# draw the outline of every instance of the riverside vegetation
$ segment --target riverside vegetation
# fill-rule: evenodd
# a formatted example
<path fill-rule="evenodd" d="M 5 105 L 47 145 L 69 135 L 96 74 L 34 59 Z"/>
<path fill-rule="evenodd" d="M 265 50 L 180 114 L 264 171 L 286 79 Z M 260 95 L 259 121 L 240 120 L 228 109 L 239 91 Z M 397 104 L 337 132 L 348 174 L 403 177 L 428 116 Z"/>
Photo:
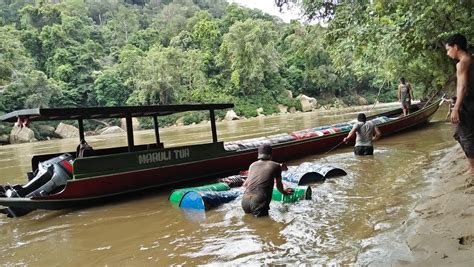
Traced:
<path fill-rule="evenodd" d="M 0 114 L 23 108 L 50 107 L 72 107 L 230 102 L 236 103 L 235 110 L 238 116 L 251 117 L 258 115 L 256 109 L 262 107 L 264 115 L 278 112 L 278 104 L 301 109 L 299 102 L 290 96 L 287 91 L 294 95 L 304 94 L 318 99 L 318 103 L 329 104 L 335 101 L 353 104 L 362 96 L 370 102 L 396 101 L 396 82 L 402 75 L 414 84 L 416 97 L 420 98 L 446 87 L 452 82 L 453 64 L 446 59 L 441 39 L 456 30 L 472 38 L 473 34 L 472 8 L 468 1 L 435 3 L 378 1 L 364 3 L 359 1 L 275 1 L 277 5 L 284 7 L 295 2 L 302 7 L 307 19 L 319 19 L 322 24 L 293 21 L 288 23 L 255 9 L 246 8 L 218 0 L 2 0 L 0 4 Z M 205 120 L 208 115 L 204 113 L 185 114 L 184 123 L 189 124 Z M 33 129 L 38 140 L 51 136 L 51 132 L 38 127 Z M 172 125 L 178 118 L 171 116 L 160 120 L 161 125 Z M 94 130 L 101 125 L 94 122 L 86 122 L 86 130 Z M 0 135 L 9 133 L 11 129 L 3 125 L 0 129 Z M 142 121 L 141 125 L 146 128 L 151 122 Z M 108 124 L 118 124 L 112 119 Z"/>

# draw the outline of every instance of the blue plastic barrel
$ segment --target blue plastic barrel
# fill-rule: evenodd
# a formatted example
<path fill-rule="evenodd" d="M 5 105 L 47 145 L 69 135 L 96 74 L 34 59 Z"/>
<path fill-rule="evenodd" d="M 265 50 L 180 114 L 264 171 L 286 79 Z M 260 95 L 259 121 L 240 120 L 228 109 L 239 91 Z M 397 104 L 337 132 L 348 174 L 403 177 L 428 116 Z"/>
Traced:
<path fill-rule="evenodd" d="M 212 208 L 216 207 L 222 204 L 227 203 L 237 198 L 242 192 L 238 191 L 222 191 L 218 192 L 214 191 L 189 191 L 184 194 L 178 207 L 185 208 L 201 210 L 208 210 Z"/>

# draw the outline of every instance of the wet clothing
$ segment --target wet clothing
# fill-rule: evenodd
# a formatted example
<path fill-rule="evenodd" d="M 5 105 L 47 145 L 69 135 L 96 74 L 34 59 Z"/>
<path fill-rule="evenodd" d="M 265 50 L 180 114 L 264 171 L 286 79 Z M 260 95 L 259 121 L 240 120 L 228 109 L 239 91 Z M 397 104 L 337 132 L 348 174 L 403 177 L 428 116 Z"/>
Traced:
<path fill-rule="evenodd" d="M 355 145 L 354 150 L 355 155 L 373 155 L 373 144 L 372 139 L 374 134 L 375 128 L 375 126 L 372 121 L 366 121 L 365 123 L 363 122 L 358 122 L 354 124 L 353 129 L 356 129 L 356 141 Z"/>
<path fill-rule="evenodd" d="M 460 144 L 463 150 L 468 158 L 474 158 L 474 77 L 474 63 L 470 65 L 469 70 L 468 78 L 467 93 L 462 103 L 459 111 L 460 121 L 455 127 L 454 135 L 453 136 Z"/>
<path fill-rule="evenodd" d="M 372 140 L 374 133 L 375 126 L 374 125 L 372 121 L 368 121 L 366 122 L 358 122 L 354 124 L 353 128 L 355 128 L 357 133 L 355 146 L 373 146 Z"/>
<path fill-rule="evenodd" d="M 354 154 L 357 155 L 373 155 L 373 150 L 374 152 L 373 146 L 355 146 L 354 149 Z"/>
<path fill-rule="evenodd" d="M 410 107 L 411 103 L 411 96 L 410 92 L 411 88 L 408 84 L 401 84 L 399 85 L 400 89 L 400 97 L 402 108 L 407 109 Z"/>
<path fill-rule="evenodd" d="M 275 178 L 281 178 L 281 166 L 280 164 L 270 160 L 258 160 L 250 165 L 246 185 L 246 189 L 242 201 L 242 207 L 245 213 L 251 213 L 256 216 L 263 216 L 268 215 L 269 206 L 271 201 Z"/>

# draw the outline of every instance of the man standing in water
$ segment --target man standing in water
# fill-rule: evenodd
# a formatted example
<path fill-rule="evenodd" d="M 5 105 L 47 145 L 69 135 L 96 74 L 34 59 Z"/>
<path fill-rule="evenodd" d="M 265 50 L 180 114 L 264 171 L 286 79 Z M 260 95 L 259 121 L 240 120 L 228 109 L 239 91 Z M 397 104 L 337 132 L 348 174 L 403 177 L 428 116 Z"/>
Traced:
<path fill-rule="evenodd" d="M 272 150 L 272 146 L 264 144 L 258 148 L 258 161 L 251 164 L 249 168 L 248 177 L 243 185 L 246 189 L 242 201 L 242 207 L 245 213 L 250 213 L 257 217 L 268 215 L 269 206 L 271 201 L 274 184 L 275 180 L 277 188 L 283 195 L 289 195 L 293 193 L 292 188 L 283 189 L 281 174 L 282 171 L 286 171 L 287 169 L 286 165 L 275 162 L 271 160 Z"/>
<path fill-rule="evenodd" d="M 448 56 L 459 61 L 456 65 L 456 75 L 457 79 L 456 88 L 456 101 L 451 113 L 451 121 L 455 126 L 454 137 L 460 144 L 470 164 L 470 174 L 474 176 L 474 65 L 472 56 L 467 50 L 467 40 L 463 35 L 455 34 L 447 39 L 445 46 Z"/>
<path fill-rule="evenodd" d="M 356 141 L 354 149 L 354 155 L 373 155 L 373 141 L 376 141 L 381 135 L 380 131 L 371 121 L 367 121 L 366 115 L 363 113 L 359 113 L 357 118 L 358 122 L 354 124 L 353 129 L 349 132 L 348 136 L 343 139 L 343 142 L 347 143 L 356 133 Z"/>

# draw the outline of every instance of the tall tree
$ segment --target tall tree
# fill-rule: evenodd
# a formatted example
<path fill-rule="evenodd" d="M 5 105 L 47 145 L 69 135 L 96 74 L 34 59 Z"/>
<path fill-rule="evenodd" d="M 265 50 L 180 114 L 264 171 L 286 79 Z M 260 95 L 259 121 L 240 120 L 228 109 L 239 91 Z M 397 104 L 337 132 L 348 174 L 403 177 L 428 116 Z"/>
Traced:
<path fill-rule="evenodd" d="M 278 75 L 281 60 L 275 46 L 277 39 L 277 33 L 271 22 L 260 20 L 253 20 L 249 19 L 243 22 L 236 22 L 229 30 L 229 32 L 224 35 L 218 58 L 219 64 L 227 69 L 232 86 L 231 91 L 233 95 L 247 96 L 265 89 L 264 81 L 274 75 Z"/>

